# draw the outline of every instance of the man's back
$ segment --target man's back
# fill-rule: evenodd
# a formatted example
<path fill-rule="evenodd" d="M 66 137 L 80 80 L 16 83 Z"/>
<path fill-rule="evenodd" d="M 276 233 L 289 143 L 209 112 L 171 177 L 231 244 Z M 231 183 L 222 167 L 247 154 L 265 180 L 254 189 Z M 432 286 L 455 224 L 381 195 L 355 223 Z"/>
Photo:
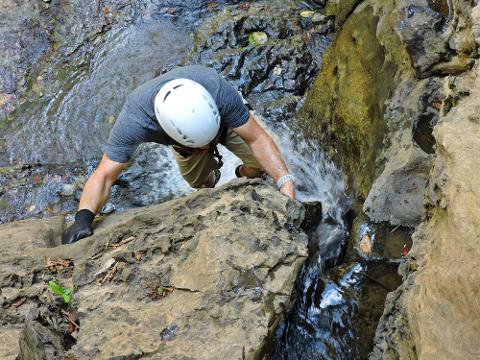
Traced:
<path fill-rule="evenodd" d="M 198 65 L 189 66 L 176 68 L 137 87 L 128 97 L 110 134 L 106 151 L 107 157 L 112 160 L 123 163 L 128 162 L 139 143 L 146 142 L 154 142 L 166 145 L 173 145 L 177 143 L 168 136 L 159 124 L 155 116 L 154 105 L 154 97 L 162 87 L 170 81 L 181 78 L 192 80 L 203 86 L 210 94 L 216 103 L 220 116 L 222 125 L 230 129 L 238 127 L 246 123 L 249 117 L 249 113 L 239 93 L 214 70 Z"/>

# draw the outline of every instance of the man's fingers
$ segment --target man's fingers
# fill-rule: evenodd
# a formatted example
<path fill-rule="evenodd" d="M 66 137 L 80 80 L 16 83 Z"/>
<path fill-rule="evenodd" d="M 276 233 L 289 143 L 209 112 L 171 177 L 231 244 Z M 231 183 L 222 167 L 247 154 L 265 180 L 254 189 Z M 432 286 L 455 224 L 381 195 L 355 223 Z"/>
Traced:
<path fill-rule="evenodd" d="M 90 236 L 93 234 L 93 230 L 89 227 L 85 226 L 83 226 L 80 224 L 75 223 L 72 225 L 67 229 L 66 229 L 62 235 L 62 244 L 71 244 L 77 241 Z"/>

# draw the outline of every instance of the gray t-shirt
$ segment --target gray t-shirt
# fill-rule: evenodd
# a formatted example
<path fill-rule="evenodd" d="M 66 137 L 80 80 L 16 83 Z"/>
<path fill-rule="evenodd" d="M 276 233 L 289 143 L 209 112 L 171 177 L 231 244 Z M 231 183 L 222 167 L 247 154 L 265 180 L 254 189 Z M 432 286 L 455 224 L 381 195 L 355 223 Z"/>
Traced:
<path fill-rule="evenodd" d="M 214 99 L 219 110 L 222 126 L 229 128 L 235 128 L 243 125 L 248 121 L 249 112 L 239 93 L 218 74 L 215 70 L 197 65 L 176 68 L 164 74 L 145 83 L 134 90 L 128 97 L 110 133 L 106 150 L 107 157 L 111 160 L 122 163 L 128 162 L 139 144 L 143 142 L 153 142 L 166 145 L 173 145 L 178 144 L 170 138 L 160 126 L 155 116 L 154 109 L 154 97 L 164 84 L 174 79 L 183 78 L 189 79 L 197 82 L 207 89 Z"/>

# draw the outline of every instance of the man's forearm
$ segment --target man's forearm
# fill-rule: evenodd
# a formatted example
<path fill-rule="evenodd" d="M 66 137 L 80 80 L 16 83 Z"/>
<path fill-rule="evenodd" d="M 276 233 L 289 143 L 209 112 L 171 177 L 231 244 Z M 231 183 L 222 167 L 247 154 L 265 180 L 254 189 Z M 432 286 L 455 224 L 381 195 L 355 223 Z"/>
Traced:
<path fill-rule="evenodd" d="M 276 145 L 271 138 L 271 137 L 265 134 L 260 136 L 254 141 L 249 144 L 252 152 L 255 157 L 259 163 L 263 168 L 272 178 L 275 182 L 282 176 L 288 174 L 288 169 Z"/>
<path fill-rule="evenodd" d="M 288 174 L 288 169 L 276 145 L 270 136 L 266 133 L 259 136 L 252 142 L 249 145 L 253 154 L 259 163 L 263 168 L 272 178 L 275 183 L 284 175 Z M 280 190 L 283 193 L 295 199 L 295 185 L 289 181 L 284 184 Z"/>
<path fill-rule="evenodd" d="M 109 180 L 95 172 L 88 180 L 85 185 L 82 193 L 79 205 L 79 210 L 83 209 L 87 209 L 95 214 L 99 212 L 107 200 L 109 196 L 112 184 Z"/>

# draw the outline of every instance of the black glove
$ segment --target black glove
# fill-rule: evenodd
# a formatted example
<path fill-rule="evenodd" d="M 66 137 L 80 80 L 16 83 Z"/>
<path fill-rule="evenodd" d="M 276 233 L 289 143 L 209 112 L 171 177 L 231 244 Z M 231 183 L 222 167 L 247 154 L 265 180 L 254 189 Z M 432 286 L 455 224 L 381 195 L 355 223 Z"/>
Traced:
<path fill-rule="evenodd" d="M 62 244 L 71 244 L 79 240 L 90 236 L 93 234 L 92 225 L 93 220 L 95 217 L 94 213 L 87 209 L 82 209 L 77 212 L 75 216 L 75 222 L 62 233 Z"/>

